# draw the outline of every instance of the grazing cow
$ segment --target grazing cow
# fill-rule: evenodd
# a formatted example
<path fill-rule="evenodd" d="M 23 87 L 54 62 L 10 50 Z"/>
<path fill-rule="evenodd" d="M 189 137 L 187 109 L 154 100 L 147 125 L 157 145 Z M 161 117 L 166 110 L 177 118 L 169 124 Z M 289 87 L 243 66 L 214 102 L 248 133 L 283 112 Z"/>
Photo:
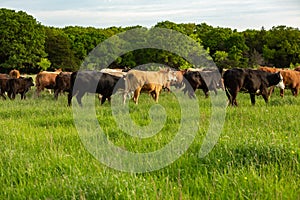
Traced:
<path fill-rule="evenodd" d="M 266 103 L 268 103 L 269 96 L 268 93 L 268 87 L 276 85 L 282 89 L 284 89 L 283 78 L 280 72 L 275 73 L 271 73 L 259 70 L 234 68 L 226 71 L 223 76 L 226 93 L 230 105 L 234 106 L 238 106 L 236 99 L 238 92 L 243 91 L 251 94 L 250 95 L 252 105 L 255 105 L 255 95 L 262 95 Z"/>
<path fill-rule="evenodd" d="M 101 104 L 103 104 L 106 100 L 107 99 L 110 101 L 111 96 L 113 93 L 116 85 L 119 80 L 123 80 L 120 84 L 124 87 L 124 79 L 116 76 L 105 73 L 104 73 L 97 71 L 76 71 L 78 72 L 73 72 L 71 75 L 70 88 L 68 96 L 68 104 L 70 107 L 71 103 L 72 97 L 76 95 L 76 98 L 79 105 L 82 106 L 81 98 L 82 98 L 85 93 L 97 93 L 102 95 Z"/>
<path fill-rule="evenodd" d="M 10 78 L 19 78 L 20 76 L 20 72 L 18 70 L 14 69 L 10 71 L 9 74 Z"/>
<path fill-rule="evenodd" d="M 55 80 L 54 93 L 54 97 L 57 101 L 58 98 L 58 94 L 62 92 L 68 92 L 70 88 L 70 81 L 72 72 L 61 72 L 56 76 Z"/>
<path fill-rule="evenodd" d="M 14 79 L 16 78 L 8 79 L 6 86 L 7 93 L 9 98 L 11 99 L 15 99 L 16 94 L 21 94 L 21 99 L 26 99 L 26 94 L 30 89 L 31 86 L 34 86 L 33 81 L 33 80 L 31 77 L 27 78 L 19 77 L 21 78 Z"/>
<path fill-rule="evenodd" d="M 222 78 L 220 73 L 218 70 L 210 71 L 205 71 L 201 70 L 203 71 L 188 71 L 183 75 L 185 79 L 185 84 L 189 84 L 192 86 L 190 87 L 185 87 L 184 89 L 184 93 L 188 92 L 189 97 L 191 98 L 195 98 L 195 93 L 196 89 L 202 89 L 206 97 L 206 99 L 209 95 L 209 91 L 211 90 L 215 92 L 216 95 L 217 93 L 217 89 L 224 89 Z"/>
<path fill-rule="evenodd" d="M 163 87 L 163 89 L 168 91 L 169 93 L 171 89 L 170 90 L 171 86 L 175 86 L 175 88 L 182 88 L 184 86 L 183 77 L 184 79 L 183 74 L 187 73 L 186 72 L 186 70 L 178 70 L 180 71 L 175 71 L 176 81 L 171 81 L 166 83 Z"/>
<path fill-rule="evenodd" d="M 177 80 L 176 76 L 176 72 L 169 69 L 163 69 L 159 71 L 148 71 L 134 70 L 130 70 L 127 74 L 125 78 L 125 90 L 123 98 L 123 102 L 125 105 L 127 95 L 132 92 L 134 92 L 133 101 L 137 104 L 138 104 L 138 100 L 141 90 L 146 91 L 147 91 L 154 97 L 156 102 L 158 102 L 158 100 L 159 94 L 163 86 L 165 86 L 168 82 Z"/>
<path fill-rule="evenodd" d="M 8 92 L 6 90 L 6 86 L 7 82 L 9 79 L 10 78 L 0 78 L 0 96 L 4 99 L 6 99 L 5 92 Z"/>
<path fill-rule="evenodd" d="M 45 88 L 48 89 L 54 89 L 55 85 L 55 79 L 57 75 L 62 71 L 60 70 L 56 70 L 55 72 L 51 72 L 45 71 L 40 72 L 37 74 L 35 84 L 36 82 L 36 93 L 38 97 L 39 97 L 41 90 L 42 92 Z"/>

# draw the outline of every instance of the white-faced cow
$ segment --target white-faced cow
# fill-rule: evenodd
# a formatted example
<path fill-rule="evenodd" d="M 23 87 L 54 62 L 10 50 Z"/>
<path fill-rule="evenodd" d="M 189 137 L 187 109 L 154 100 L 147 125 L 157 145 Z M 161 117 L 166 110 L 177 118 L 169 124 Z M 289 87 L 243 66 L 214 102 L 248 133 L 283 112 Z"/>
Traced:
<path fill-rule="evenodd" d="M 82 102 L 81 100 L 85 93 L 95 93 L 100 94 L 102 95 L 101 104 L 103 104 L 106 100 L 107 98 L 110 102 L 111 96 L 115 90 L 114 89 L 118 81 L 121 80 L 120 85 L 117 85 L 124 88 L 124 79 L 116 76 L 105 73 L 104 73 L 97 71 L 90 71 L 86 70 L 88 71 L 81 71 L 73 72 L 71 75 L 70 88 L 68 96 L 68 104 L 70 107 L 71 103 L 72 97 L 76 95 L 76 98 L 79 105 L 82 106 Z"/>
<path fill-rule="evenodd" d="M 250 95 L 252 105 L 255 105 L 255 95 L 262 95 L 266 103 L 268 103 L 269 96 L 268 93 L 268 87 L 276 85 L 282 89 L 284 89 L 283 79 L 280 73 L 272 73 L 258 70 L 248 69 L 233 68 L 226 71 L 223 76 L 226 93 L 230 105 L 234 106 L 238 106 L 236 99 L 237 95 L 240 91 L 249 93 Z"/>
<path fill-rule="evenodd" d="M 168 82 L 175 81 L 177 80 L 176 76 L 176 72 L 169 69 L 162 69 L 159 71 L 148 71 L 134 70 L 130 70 L 127 74 L 125 78 L 125 90 L 123 98 L 123 103 L 125 104 L 128 93 L 129 94 L 134 91 L 133 101 L 137 104 L 138 104 L 138 99 L 141 91 L 146 91 L 150 94 L 152 95 L 156 102 L 158 102 L 159 95 L 161 91 L 163 86 L 167 85 Z"/>

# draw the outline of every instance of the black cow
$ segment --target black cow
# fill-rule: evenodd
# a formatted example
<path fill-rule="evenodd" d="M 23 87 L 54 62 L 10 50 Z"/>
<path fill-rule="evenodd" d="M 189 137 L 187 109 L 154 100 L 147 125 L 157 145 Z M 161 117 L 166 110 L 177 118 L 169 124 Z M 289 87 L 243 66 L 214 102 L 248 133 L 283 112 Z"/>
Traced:
<path fill-rule="evenodd" d="M 269 96 L 268 93 L 268 87 L 276 85 L 282 89 L 284 89 L 283 79 L 280 73 L 271 73 L 263 71 L 251 69 L 246 69 L 234 68 L 226 71 L 223 76 L 226 93 L 230 105 L 234 106 L 238 106 L 236 99 L 238 92 L 245 92 L 250 93 L 250 96 L 252 105 L 255 105 L 255 95 L 262 95 L 266 103 L 268 103 Z"/>
<path fill-rule="evenodd" d="M 72 97 L 76 95 L 77 101 L 80 106 L 82 106 L 81 98 L 82 98 L 85 93 L 97 93 L 102 95 L 101 104 L 103 104 L 106 100 L 107 99 L 110 101 L 111 96 L 113 93 L 115 87 L 117 83 L 120 79 L 122 80 L 121 84 L 123 89 L 124 87 L 124 78 L 122 78 L 112 75 L 109 74 L 96 71 L 76 71 L 78 72 L 73 72 L 71 75 L 70 88 L 68 96 L 68 104 L 70 107 L 71 103 Z"/>
<path fill-rule="evenodd" d="M 185 79 L 185 84 L 189 83 L 191 87 L 187 87 L 187 85 L 184 89 L 184 93 L 188 92 L 189 97 L 194 98 L 195 98 L 195 93 L 196 89 L 202 89 L 206 97 L 210 96 L 209 95 L 209 91 L 214 91 L 216 95 L 217 93 L 217 89 L 222 88 L 223 90 L 223 84 L 221 75 L 219 71 L 218 70 L 215 70 L 211 71 L 188 71 L 183 75 Z"/>
<path fill-rule="evenodd" d="M 64 92 L 69 92 L 70 88 L 70 82 L 71 76 L 71 72 L 62 72 L 58 74 L 55 79 L 54 93 L 54 97 L 57 101 L 59 93 Z"/>
<path fill-rule="evenodd" d="M 6 86 L 7 82 L 9 79 L 10 78 L 0 78 L 0 96 L 4 99 L 6 99 L 5 93 L 8 92 L 6 90 Z"/>
<path fill-rule="evenodd" d="M 15 99 L 16 94 L 21 94 L 21 99 L 26 99 L 26 94 L 29 90 L 31 86 L 34 86 L 33 81 L 33 80 L 31 77 L 27 78 L 19 77 L 21 78 L 16 78 L 8 79 L 7 83 L 6 84 L 6 90 L 9 98 L 11 99 Z"/>

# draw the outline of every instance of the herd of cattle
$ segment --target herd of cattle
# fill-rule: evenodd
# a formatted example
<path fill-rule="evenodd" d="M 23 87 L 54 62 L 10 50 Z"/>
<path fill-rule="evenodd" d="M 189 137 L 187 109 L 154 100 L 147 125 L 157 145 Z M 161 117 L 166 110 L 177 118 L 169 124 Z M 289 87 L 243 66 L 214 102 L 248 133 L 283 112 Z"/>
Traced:
<path fill-rule="evenodd" d="M 225 90 L 230 105 L 238 106 L 236 98 L 239 92 L 246 92 L 250 94 L 251 103 L 255 105 L 255 95 L 262 95 L 266 103 L 267 103 L 271 94 L 275 86 L 280 87 L 280 94 L 283 98 L 285 88 L 291 89 L 293 95 L 297 97 L 300 86 L 300 67 L 294 70 L 265 67 L 260 67 L 257 69 L 247 69 L 235 68 L 226 70 L 202 68 L 193 68 L 186 70 L 179 70 L 177 71 L 166 68 L 158 71 L 145 71 L 133 69 L 125 72 L 123 69 L 104 69 L 97 71 L 90 70 L 71 72 L 63 72 L 60 70 L 53 72 L 44 71 L 37 73 L 35 80 L 35 84 L 31 77 L 22 77 L 17 70 L 13 70 L 8 74 L 0 74 L 0 95 L 6 100 L 6 95 L 11 99 L 15 98 L 16 94 L 20 94 L 22 99 L 26 99 L 26 94 L 34 84 L 36 88 L 36 96 L 39 97 L 41 92 L 45 89 L 53 89 L 55 100 L 63 92 L 68 92 L 68 104 L 70 107 L 73 96 L 75 96 L 79 105 L 82 106 L 82 97 L 87 93 L 98 93 L 102 105 L 106 100 L 110 100 L 112 95 L 117 91 L 122 91 L 123 95 L 123 103 L 125 103 L 128 96 L 132 96 L 133 101 L 137 104 L 141 92 L 147 92 L 157 103 L 162 89 L 170 91 L 171 86 L 181 90 L 191 98 L 195 98 L 195 93 L 196 89 L 201 89 L 207 98 L 212 90 L 216 95 L 218 89 Z"/>

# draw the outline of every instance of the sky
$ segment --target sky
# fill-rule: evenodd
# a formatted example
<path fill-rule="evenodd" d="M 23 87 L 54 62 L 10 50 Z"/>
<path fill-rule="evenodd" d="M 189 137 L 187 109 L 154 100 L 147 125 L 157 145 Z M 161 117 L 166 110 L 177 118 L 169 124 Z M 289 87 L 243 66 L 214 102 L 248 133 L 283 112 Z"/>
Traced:
<path fill-rule="evenodd" d="M 263 27 L 268 30 L 274 26 L 282 25 L 300 28 L 300 0 L 200 0 L 106 0 L 0 0 L 0 7 L 5 8 L 12 9 L 17 11 L 21 10 L 31 15 L 42 24 L 46 26 L 62 27 L 69 26 L 81 26 L 86 27 L 90 26 L 98 28 L 106 28 L 114 26 L 121 27 L 140 25 L 146 27 L 153 27 L 156 23 L 168 20 L 177 23 L 194 23 L 198 24 L 203 23 L 214 26 L 226 27 L 242 31 L 248 29 L 255 29 L 259 30 Z"/>

